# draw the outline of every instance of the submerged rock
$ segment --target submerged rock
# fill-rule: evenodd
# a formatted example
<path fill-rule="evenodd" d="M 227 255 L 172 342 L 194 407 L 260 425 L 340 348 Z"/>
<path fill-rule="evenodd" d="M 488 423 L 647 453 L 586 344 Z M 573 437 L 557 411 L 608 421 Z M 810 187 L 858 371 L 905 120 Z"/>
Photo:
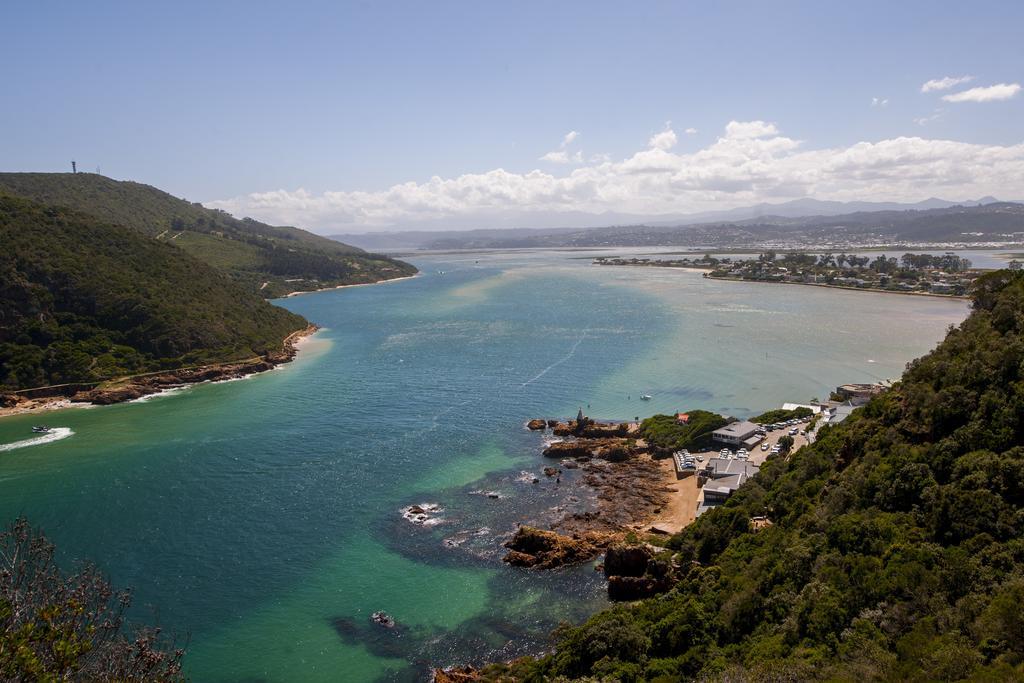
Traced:
<path fill-rule="evenodd" d="M 592 452 L 592 447 L 590 444 L 574 441 L 562 441 L 549 444 L 543 451 L 543 456 L 551 458 L 564 458 L 589 457 Z"/>
<path fill-rule="evenodd" d="M 372 622 L 381 626 L 391 629 L 395 628 L 397 624 L 393 618 L 385 612 L 381 611 L 377 611 L 372 614 L 370 618 Z"/>
<path fill-rule="evenodd" d="M 442 523 L 443 519 L 437 514 L 443 512 L 443 508 L 439 504 L 431 503 L 409 505 L 401 510 L 402 516 L 408 521 L 414 524 L 427 526 L 431 526 Z"/>

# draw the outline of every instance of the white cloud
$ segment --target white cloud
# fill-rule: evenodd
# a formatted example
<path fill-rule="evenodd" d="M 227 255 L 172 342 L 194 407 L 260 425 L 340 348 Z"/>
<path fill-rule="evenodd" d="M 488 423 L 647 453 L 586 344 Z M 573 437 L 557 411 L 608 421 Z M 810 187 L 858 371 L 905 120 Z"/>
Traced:
<path fill-rule="evenodd" d="M 943 96 L 944 101 L 956 103 L 963 102 L 975 102 L 979 103 L 1004 100 L 1011 98 L 1022 89 L 1020 85 L 1016 83 L 1011 84 L 1002 83 L 990 86 L 972 88 L 964 91 Z"/>
<path fill-rule="evenodd" d="M 914 120 L 915 123 L 921 126 L 925 126 L 926 125 L 941 118 L 942 114 L 942 110 L 937 110 L 929 116 L 916 118 Z"/>
<path fill-rule="evenodd" d="M 582 153 L 578 151 L 571 155 L 566 150 L 555 151 L 549 152 L 540 157 L 539 160 L 557 164 L 582 163 L 583 160 Z"/>
<path fill-rule="evenodd" d="M 699 131 L 697 129 L 693 127 L 689 127 L 684 130 L 684 133 L 691 135 L 695 134 Z"/>
<path fill-rule="evenodd" d="M 725 208 L 805 197 L 838 200 L 914 201 L 934 195 L 956 198 L 989 195 L 1008 197 L 1024 197 L 1024 143 L 1006 146 L 978 144 L 913 136 L 860 142 L 847 147 L 809 148 L 765 121 L 730 121 L 722 136 L 696 152 L 673 152 L 675 134 L 670 127 L 652 137 L 648 146 L 620 160 L 594 156 L 562 174 L 536 170 L 517 173 L 501 169 L 449 178 L 434 177 L 422 182 L 407 182 L 378 191 L 330 191 L 315 195 L 302 189 L 262 192 L 210 203 L 214 207 L 280 224 L 293 224 L 329 232 L 424 226 L 488 226 L 503 220 L 515 225 L 564 225 L 568 215 L 591 224 L 601 224 L 603 212 L 648 216 Z"/>
<path fill-rule="evenodd" d="M 955 86 L 969 82 L 973 80 L 975 76 L 967 75 L 962 76 L 949 76 L 939 79 L 932 79 L 924 83 L 920 89 L 922 93 L 947 90 Z"/>
<path fill-rule="evenodd" d="M 580 136 L 579 132 L 572 130 L 567 133 L 560 144 L 558 149 L 547 153 L 538 158 L 541 161 L 558 164 L 583 163 L 583 158 L 582 153 L 578 151 L 574 154 L 570 155 L 566 148 Z"/>
<path fill-rule="evenodd" d="M 777 135 L 779 131 L 774 124 L 769 123 L 759 120 L 746 122 L 730 121 L 726 126 L 726 138 L 731 139 L 753 139 Z"/>
<path fill-rule="evenodd" d="M 666 122 L 665 129 L 661 132 L 656 134 L 649 139 L 648 146 L 653 149 L 664 150 L 668 150 L 675 146 L 677 142 L 677 137 L 675 133 L 671 128 L 671 122 Z"/>
<path fill-rule="evenodd" d="M 888 98 L 872 97 L 871 107 L 886 107 L 889 102 Z"/>

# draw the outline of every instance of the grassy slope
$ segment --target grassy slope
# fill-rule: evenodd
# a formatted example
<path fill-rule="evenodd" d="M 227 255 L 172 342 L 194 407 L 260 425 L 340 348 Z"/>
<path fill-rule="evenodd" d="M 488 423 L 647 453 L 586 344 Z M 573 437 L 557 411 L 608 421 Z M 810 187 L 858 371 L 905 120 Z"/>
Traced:
<path fill-rule="evenodd" d="M 271 226 L 251 219 L 237 219 L 224 212 L 205 208 L 144 184 L 113 180 L 96 174 L 40 173 L 0 173 L 0 192 L 28 198 L 46 204 L 65 206 L 91 214 L 103 220 L 120 224 L 179 247 L 225 272 L 248 288 L 271 298 L 291 291 L 315 289 L 319 287 L 370 282 L 413 274 L 416 270 L 412 266 L 292 227 Z"/>
<path fill-rule="evenodd" d="M 1024 680 L 1024 462 L 1024 275 L 1001 270 L 978 281 L 974 313 L 932 353 L 910 364 L 900 383 L 837 427 L 825 429 L 816 443 L 801 450 L 789 461 L 770 461 L 753 481 L 739 490 L 725 505 L 706 514 L 670 542 L 683 575 L 677 587 L 666 595 L 603 612 L 582 626 L 561 631 L 556 652 L 547 658 L 491 668 L 487 677 L 537 681 L 559 676 L 615 680 L 866 681 Z M 766 514 L 775 524 L 762 532 L 750 529 L 749 519 Z"/>
<path fill-rule="evenodd" d="M 307 325 L 302 317 L 270 304 L 183 251 L 133 231 L 69 209 L 50 207 L 19 198 L 0 195 L 0 352 L 0 385 L 10 388 L 95 379 L 202 362 L 244 358 L 279 348 L 286 335 Z"/>

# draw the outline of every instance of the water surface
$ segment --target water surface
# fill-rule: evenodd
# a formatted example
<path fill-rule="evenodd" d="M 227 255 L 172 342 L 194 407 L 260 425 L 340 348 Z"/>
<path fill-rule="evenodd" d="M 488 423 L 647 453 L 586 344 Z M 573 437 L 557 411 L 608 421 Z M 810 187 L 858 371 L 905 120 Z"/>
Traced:
<path fill-rule="evenodd" d="M 550 630 L 562 620 L 579 620 L 604 604 L 602 581 L 591 566 L 542 574 L 502 566 L 499 545 L 521 519 L 542 519 L 565 500 L 550 480 L 531 483 L 540 468 L 540 439 L 522 427 L 529 416 L 569 416 L 582 406 L 595 417 L 621 418 L 700 407 L 744 417 L 783 403 L 825 396 L 836 384 L 897 377 L 907 361 L 929 350 L 968 311 L 966 302 L 814 288 L 704 280 L 697 271 L 595 267 L 575 252 L 432 255 L 413 260 L 424 272 L 413 280 L 300 296 L 279 302 L 326 328 L 306 344 L 295 363 L 243 381 L 204 385 L 130 404 L 0 420 L 0 445 L 31 439 L 30 425 L 43 420 L 74 432 L 63 439 L 0 451 L 0 517 L 26 515 L 57 541 L 63 562 L 95 559 L 117 584 L 136 588 L 134 615 L 191 638 L 186 671 L 199 681 L 420 680 L 429 665 L 510 657 L 546 648 Z M 422 501 L 442 505 L 437 526 L 413 526 L 399 514 L 404 506 Z M 387 610 L 401 627 L 387 632 L 368 621 L 375 610 Z"/>

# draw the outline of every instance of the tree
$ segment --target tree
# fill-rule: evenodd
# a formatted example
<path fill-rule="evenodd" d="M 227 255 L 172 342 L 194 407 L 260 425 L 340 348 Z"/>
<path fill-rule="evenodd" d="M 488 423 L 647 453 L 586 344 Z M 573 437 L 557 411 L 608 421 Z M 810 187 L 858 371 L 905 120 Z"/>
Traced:
<path fill-rule="evenodd" d="M 146 628 L 127 635 L 125 631 L 124 612 L 131 603 L 128 591 L 115 591 L 94 566 L 86 565 L 78 573 L 63 575 L 54 562 L 54 547 L 41 532 L 33 530 L 24 518 L 15 521 L 0 536 L 0 680 L 182 681 L 180 662 L 183 651 L 165 643 L 158 629 Z"/>
<path fill-rule="evenodd" d="M 792 448 L 794 444 L 794 440 L 792 436 L 784 435 L 779 439 L 778 444 L 783 452 L 788 453 Z"/>

